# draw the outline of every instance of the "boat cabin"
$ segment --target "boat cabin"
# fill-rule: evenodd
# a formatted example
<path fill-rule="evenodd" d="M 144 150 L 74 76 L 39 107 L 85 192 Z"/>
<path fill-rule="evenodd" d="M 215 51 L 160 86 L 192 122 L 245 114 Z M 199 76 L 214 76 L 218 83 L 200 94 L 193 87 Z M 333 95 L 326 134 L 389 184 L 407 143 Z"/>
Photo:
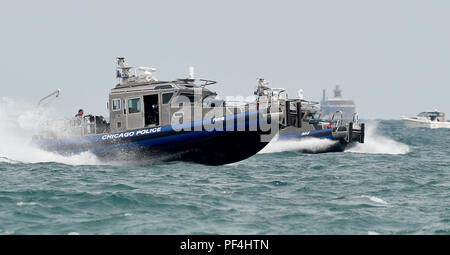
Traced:
<path fill-rule="evenodd" d="M 208 80 L 195 80 L 193 76 L 193 70 L 191 67 L 189 77 L 185 79 L 179 79 L 172 81 L 160 81 L 152 75 L 156 70 L 153 68 L 142 67 L 134 68 L 126 66 L 123 58 L 118 58 L 117 78 L 121 81 L 110 91 L 108 104 L 110 115 L 110 126 L 111 132 L 115 132 L 150 127 L 154 127 L 171 125 L 173 117 L 183 118 L 189 118 L 196 117 L 191 115 L 190 109 L 182 109 L 181 105 L 185 105 L 199 106 L 200 111 L 196 114 L 204 114 L 215 107 L 225 107 L 225 102 L 217 97 L 217 94 L 204 87 L 213 84 L 217 82 Z M 197 84 L 196 81 L 200 81 L 203 84 Z"/>
<path fill-rule="evenodd" d="M 430 111 L 422 112 L 417 115 L 417 117 L 422 117 L 427 119 L 431 121 L 444 122 L 445 122 L 445 114 L 436 110 L 432 111 Z"/>

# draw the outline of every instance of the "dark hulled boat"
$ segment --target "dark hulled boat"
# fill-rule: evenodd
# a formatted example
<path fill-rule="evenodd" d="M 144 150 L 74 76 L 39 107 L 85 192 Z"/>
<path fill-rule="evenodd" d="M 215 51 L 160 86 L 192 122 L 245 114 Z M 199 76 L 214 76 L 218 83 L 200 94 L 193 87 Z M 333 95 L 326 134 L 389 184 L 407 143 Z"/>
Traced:
<path fill-rule="evenodd" d="M 321 112 L 317 106 L 318 102 L 303 100 L 303 91 L 299 90 L 299 99 L 286 99 L 284 120 L 286 127 L 280 130 L 278 140 L 300 140 L 308 138 L 315 138 L 326 139 L 336 141 L 329 146 L 318 149 L 311 149 L 305 148 L 299 149 L 299 152 L 308 153 L 341 152 L 357 143 L 364 143 L 365 129 L 365 123 L 359 123 L 357 113 L 353 113 L 353 117 L 351 122 L 344 123 L 344 115 L 342 111 L 336 111 L 331 116 L 331 120 L 325 120 L 321 119 Z M 277 93 L 283 93 L 285 89 L 279 88 Z"/>
<path fill-rule="evenodd" d="M 133 68 L 126 65 L 123 57 L 118 59 L 117 78 L 121 81 L 109 92 L 109 122 L 102 116 L 87 116 L 70 120 L 62 129 L 45 132 L 38 137 L 36 142 L 46 150 L 68 155 L 88 151 L 106 160 L 123 161 L 170 161 L 175 160 L 190 161 L 210 165 L 218 165 L 236 162 L 252 156 L 264 148 L 281 127 L 285 126 L 283 118 L 284 112 L 283 107 L 278 107 L 282 100 L 275 103 L 270 100 L 264 107 L 258 102 L 241 107 L 227 106 L 226 102 L 217 97 L 216 93 L 205 87 L 216 82 L 210 80 L 194 79 L 192 71 L 187 79 L 179 79 L 171 81 L 158 81 L 153 75 L 155 69 L 143 67 Z"/>

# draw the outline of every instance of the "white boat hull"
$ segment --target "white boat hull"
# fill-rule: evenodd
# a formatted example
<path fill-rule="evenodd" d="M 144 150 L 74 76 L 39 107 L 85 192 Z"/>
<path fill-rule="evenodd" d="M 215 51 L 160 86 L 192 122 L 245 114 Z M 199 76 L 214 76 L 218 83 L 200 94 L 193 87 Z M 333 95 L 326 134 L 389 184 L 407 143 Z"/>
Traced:
<path fill-rule="evenodd" d="M 435 129 L 436 128 L 450 128 L 450 122 L 443 122 L 433 121 L 421 119 L 403 118 L 403 121 L 406 127 L 413 128 L 418 128 L 422 127 Z"/>

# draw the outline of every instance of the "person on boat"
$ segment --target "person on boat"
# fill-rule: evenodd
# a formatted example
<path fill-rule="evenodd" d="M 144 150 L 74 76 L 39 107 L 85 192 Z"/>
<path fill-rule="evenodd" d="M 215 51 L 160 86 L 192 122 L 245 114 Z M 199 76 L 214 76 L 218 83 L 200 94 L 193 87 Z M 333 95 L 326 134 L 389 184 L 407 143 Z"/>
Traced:
<path fill-rule="evenodd" d="M 153 123 L 154 123 L 158 124 L 159 120 L 159 102 L 156 102 L 156 103 L 152 105 L 153 111 Z"/>
<path fill-rule="evenodd" d="M 75 116 L 72 123 L 73 126 L 79 128 L 81 136 L 85 131 L 84 129 L 86 128 L 82 127 L 82 126 L 84 122 L 83 116 L 84 118 L 84 113 L 83 109 L 79 109 L 78 113 Z"/>
<path fill-rule="evenodd" d="M 77 117 L 82 118 L 84 113 L 83 109 L 79 109 L 78 113 L 74 116 Z"/>

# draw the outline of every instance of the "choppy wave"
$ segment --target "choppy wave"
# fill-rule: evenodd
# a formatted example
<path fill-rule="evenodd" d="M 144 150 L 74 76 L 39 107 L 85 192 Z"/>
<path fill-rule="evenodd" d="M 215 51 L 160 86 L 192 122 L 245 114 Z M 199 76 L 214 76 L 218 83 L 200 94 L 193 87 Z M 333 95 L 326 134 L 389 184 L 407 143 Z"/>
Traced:
<path fill-rule="evenodd" d="M 347 149 L 346 152 L 360 153 L 371 154 L 393 154 L 395 155 L 406 154 L 410 152 L 409 146 L 386 136 L 382 134 L 378 127 L 379 126 L 378 122 L 370 122 L 366 124 L 365 141 L 363 144 L 359 143 L 352 147 Z"/>
<path fill-rule="evenodd" d="M 0 162 L 15 163 L 21 162 L 25 163 L 54 162 L 73 165 L 94 164 L 103 164 L 96 156 L 89 152 L 87 152 L 72 156 L 63 156 L 40 149 L 37 145 L 32 142 L 32 137 L 42 131 L 43 127 L 57 116 L 54 109 L 43 107 L 36 107 L 36 105 L 28 102 L 19 101 L 4 97 L 0 98 L 0 130 L 0 139 L 1 143 L 0 150 Z"/>
<path fill-rule="evenodd" d="M 387 205 L 388 203 L 382 199 L 375 196 L 371 196 L 364 195 L 360 196 L 363 198 L 367 198 L 372 201 L 376 203 L 383 204 L 383 205 Z"/>
<path fill-rule="evenodd" d="M 11 156 L 0 159 L 0 235 L 9 234 L 197 234 L 361 234 L 448 234 L 450 221 L 447 204 L 450 181 L 448 145 L 450 141 L 447 130 L 436 130 L 406 129 L 400 121 L 379 121 L 379 130 L 387 139 L 407 144 L 411 149 L 410 153 L 385 155 L 353 153 L 326 153 L 313 155 L 285 152 L 286 144 L 271 143 L 270 151 L 239 162 L 222 166 L 210 166 L 181 162 L 151 165 L 78 165 L 53 163 L 35 164 L 24 163 L 14 164 Z M 306 140 L 292 142 L 290 149 L 304 148 Z M 368 129 L 374 128 L 369 124 Z"/>
<path fill-rule="evenodd" d="M 351 147 L 345 150 L 346 152 L 370 154 L 389 154 L 398 155 L 410 153 L 410 147 L 403 143 L 397 141 L 384 135 L 382 135 L 378 127 L 378 122 L 370 122 L 366 123 L 365 144 L 358 143 Z M 316 152 L 321 151 L 335 144 L 337 142 L 332 140 L 315 138 L 311 137 L 298 140 L 281 140 L 275 139 L 270 142 L 264 149 L 259 152 L 260 154 L 284 152 L 285 151 L 303 151 Z"/>

